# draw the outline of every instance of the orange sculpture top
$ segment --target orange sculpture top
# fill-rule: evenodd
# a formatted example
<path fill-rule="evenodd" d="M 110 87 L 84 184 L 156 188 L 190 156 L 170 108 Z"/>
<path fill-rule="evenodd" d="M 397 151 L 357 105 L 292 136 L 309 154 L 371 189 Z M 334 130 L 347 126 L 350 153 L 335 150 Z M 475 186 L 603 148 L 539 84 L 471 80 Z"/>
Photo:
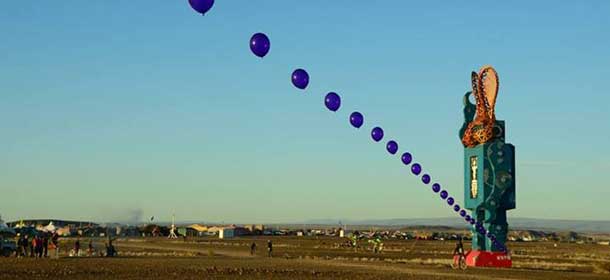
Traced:
<path fill-rule="evenodd" d="M 498 76 L 495 70 L 490 66 L 483 66 L 478 73 L 474 72 L 471 73 L 472 90 L 476 103 L 476 114 L 474 120 L 468 123 L 462 138 L 462 142 L 465 147 L 471 147 L 488 142 L 493 138 L 493 129 L 495 121 L 495 104 L 498 92 L 499 84 Z"/>

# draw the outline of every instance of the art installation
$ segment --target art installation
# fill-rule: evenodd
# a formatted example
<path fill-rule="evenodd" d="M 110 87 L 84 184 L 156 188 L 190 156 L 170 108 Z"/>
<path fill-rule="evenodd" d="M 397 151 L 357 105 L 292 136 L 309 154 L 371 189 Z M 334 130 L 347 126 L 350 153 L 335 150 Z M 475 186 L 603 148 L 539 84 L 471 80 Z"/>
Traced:
<path fill-rule="evenodd" d="M 512 260 L 505 254 L 503 245 L 506 241 L 508 230 L 506 211 L 515 208 L 515 147 L 511 144 L 505 142 L 505 123 L 495 119 L 495 104 L 499 86 L 499 80 L 496 71 L 490 66 L 484 66 L 478 73 L 472 72 L 472 92 L 468 92 L 464 97 L 464 114 L 465 120 L 459 135 L 464 146 L 464 194 L 465 208 L 472 210 L 472 217 L 479 222 L 476 227 L 488 228 L 486 232 L 479 230 L 473 230 L 472 250 L 466 255 L 466 263 L 470 266 L 483 266 L 512 267 Z M 471 94 L 475 97 L 476 105 L 470 103 L 469 98 Z"/>

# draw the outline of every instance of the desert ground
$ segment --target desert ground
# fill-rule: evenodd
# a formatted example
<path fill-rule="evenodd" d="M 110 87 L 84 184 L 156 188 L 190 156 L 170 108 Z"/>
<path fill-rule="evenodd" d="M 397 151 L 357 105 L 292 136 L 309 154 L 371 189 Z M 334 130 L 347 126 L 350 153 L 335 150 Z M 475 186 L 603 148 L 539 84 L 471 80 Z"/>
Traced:
<path fill-rule="evenodd" d="M 261 236 L 223 240 L 216 238 L 194 238 L 171 240 L 164 238 L 117 239 L 114 243 L 119 253 L 119 257 L 109 258 L 92 256 L 70 257 L 68 253 L 76 238 L 62 238 L 59 257 L 41 259 L 27 258 L 0 258 L 0 279 L 139 279 L 143 278 L 204 279 L 233 279 L 240 276 L 249 279 L 452 279 L 610 279 L 610 246 L 590 244 L 555 243 L 551 242 L 513 243 L 508 245 L 512 250 L 514 267 L 510 269 L 470 268 L 463 270 L 453 270 L 450 265 L 454 242 L 447 241 L 388 240 L 382 253 L 374 254 L 364 242 L 358 250 L 344 246 L 346 239 L 335 237 L 265 237 Z M 270 238 L 274 245 L 273 257 L 267 257 L 266 243 Z M 96 250 L 103 250 L 105 239 L 92 239 Z M 252 242 L 257 243 L 257 253 L 252 257 L 249 247 Z M 81 247 L 85 249 L 90 239 L 81 238 Z"/>

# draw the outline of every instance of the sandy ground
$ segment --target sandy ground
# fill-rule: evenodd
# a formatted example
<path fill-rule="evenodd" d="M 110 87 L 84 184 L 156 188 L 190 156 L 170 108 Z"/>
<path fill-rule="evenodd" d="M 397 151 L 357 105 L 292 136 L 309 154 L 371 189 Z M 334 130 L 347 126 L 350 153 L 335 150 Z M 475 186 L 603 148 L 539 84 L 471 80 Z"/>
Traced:
<path fill-rule="evenodd" d="M 610 247 L 598 245 L 559 244 L 556 248 L 553 243 L 512 243 L 515 269 L 494 269 L 470 268 L 464 271 L 449 268 L 452 243 L 436 241 L 396 241 L 386 242 L 386 252 L 375 254 L 365 248 L 358 250 L 341 247 L 342 240 L 338 238 L 314 238 L 276 237 L 274 241 L 274 258 L 268 258 L 264 250 L 266 239 L 258 238 L 247 238 L 227 240 L 203 239 L 170 241 L 166 239 L 137 239 L 119 240 L 115 242 L 120 254 L 119 258 L 86 257 L 71 257 L 61 254 L 59 258 L 37 259 L 0 258 L 0 279 L 140 279 L 145 278 L 204 279 L 233 279 L 239 277 L 246 279 L 461 279 L 610 279 Z M 249 255 L 249 245 L 253 242 L 257 243 L 259 252 L 254 256 Z M 66 252 L 73 240 L 63 240 L 62 252 Z M 103 240 L 94 240 L 95 247 L 101 249 Z M 81 241 L 86 247 L 87 239 Z"/>

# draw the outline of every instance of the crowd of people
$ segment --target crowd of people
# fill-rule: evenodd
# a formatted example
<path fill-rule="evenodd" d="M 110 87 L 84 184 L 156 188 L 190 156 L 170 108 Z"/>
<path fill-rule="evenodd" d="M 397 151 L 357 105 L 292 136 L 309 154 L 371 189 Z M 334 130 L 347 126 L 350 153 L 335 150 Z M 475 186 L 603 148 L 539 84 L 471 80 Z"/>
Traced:
<path fill-rule="evenodd" d="M 55 249 L 57 255 L 59 242 L 58 244 L 59 235 L 56 233 L 51 234 L 45 233 L 40 233 L 42 234 L 37 234 L 31 237 L 27 234 L 22 235 L 18 235 L 16 255 L 16 257 L 33 257 L 37 258 L 48 257 L 48 253 L 49 249 Z"/>
<path fill-rule="evenodd" d="M 49 251 L 54 251 L 54 256 L 58 258 L 60 249 L 59 242 L 59 236 L 56 232 L 52 233 L 39 233 L 31 236 L 27 234 L 22 235 L 18 233 L 16 243 L 17 247 L 15 251 L 15 256 L 19 258 L 25 257 L 40 258 L 44 258 L 49 257 Z M 73 247 L 67 254 L 72 257 L 83 256 L 85 252 L 87 256 L 100 256 L 113 257 L 117 255 L 116 249 L 113 244 L 114 239 L 110 238 L 105 243 L 105 252 L 96 252 L 92 240 L 89 240 L 86 252 L 81 249 L 81 243 L 80 238 L 77 238 L 74 243 Z"/>

